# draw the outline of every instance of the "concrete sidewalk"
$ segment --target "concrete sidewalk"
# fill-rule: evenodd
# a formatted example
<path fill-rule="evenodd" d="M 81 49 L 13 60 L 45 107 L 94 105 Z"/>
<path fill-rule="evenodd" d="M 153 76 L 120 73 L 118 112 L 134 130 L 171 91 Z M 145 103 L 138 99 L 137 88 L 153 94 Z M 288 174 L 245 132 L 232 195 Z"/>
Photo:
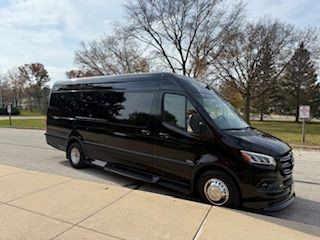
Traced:
<path fill-rule="evenodd" d="M 34 239 L 92 239 L 96 240 L 103 239 L 109 240 L 116 239 L 179 239 L 183 240 L 190 239 L 246 239 L 320 239 L 320 229 L 314 226 L 293 222 L 251 213 L 215 207 L 172 197 L 143 191 L 73 179 L 60 176 L 25 170 L 4 165 L 0 165 L 0 240 Z"/>

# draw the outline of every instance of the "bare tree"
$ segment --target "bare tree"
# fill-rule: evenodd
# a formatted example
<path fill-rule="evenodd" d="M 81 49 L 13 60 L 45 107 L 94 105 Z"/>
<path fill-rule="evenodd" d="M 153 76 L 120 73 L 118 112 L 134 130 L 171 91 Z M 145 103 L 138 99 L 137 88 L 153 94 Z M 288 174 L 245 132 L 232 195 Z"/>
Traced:
<path fill-rule="evenodd" d="M 0 109 L 5 107 L 6 105 L 10 103 L 11 99 L 11 96 L 10 85 L 6 76 L 4 76 L 0 75 Z"/>
<path fill-rule="evenodd" d="M 294 27 L 280 22 L 276 20 L 261 20 L 256 23 L 248 23 L 243 27 L 232 31 L 225 41 L 223 53 L 214 63 L 216 70 L 222 79 L 229 81 L 237 88 L 242 95 L 245 101 L 244 111 L 245 113 L 245 119 L 249 122 L 251 102 L 252 100 L 268 93 L 277 80 L 279 80 L 285 68 L 290 60 L 293 45 L 295 40 Z"/>
<path fill-rule="evenodd" d="M 81 78 L 86 77 L 95 76 L 95 73 L 94 73 L 90 71 L 86 71 L 78 69 L 73 69 L 65 72 L 66 77 L 70 79 L 75 78 Z"/>
<path fill-rule="evenodd" d="M 224 81 L 224 82 L 220 84 L 219 89 L 220 92 L 228 101 L 230 103 L 238 110 L 241 110 L 243 107 L 243 97 L 237 88 L 229 81 Z"/>
<path fill-rule="evenodd" d="M 3 95 L 3 88 L 4 82 L 3 84 L 4 79 L 3 81 L 3 77 L 0 73 L 0 108 L 4 107 L 3 106 L 3 101 L 4 103 L 3 98 L 4 98 Z"/>
<path fill-rule="evenodd" d="M 17 68 L 13 68 L 9 70 L 8 71 L 7 76 L 12 92 L 13 103 L 16 108 L 19 107 L 21 108 L 21 105 L 25 87 L 26 83 L 26 79 L 21 75 L 19 69 Z"/>
<path fill-rule="evenodd" d="M 46 83 L 50 80 L 49 77 L 48 73 L 43 64 L 39 63 L 32 63 L 30 64 L 26 64 L 18 68 L 20 77 L 26 84 L 27 86 L 25 90 L 30 100 L 33 98 L 35 99 L 38 106 L 38 109 L 41 110 L 43 106 L 42 105 L 43 91 L 42 91 Z"/>
<path fill-rule="evenodd" d="M 88 75 L 103 75 L 127 73 L 140 72 L 145 72 L 149 71 L 149 62 L 146 58 L 142 57 L 142 53 L 134 39 L 119 30 L 117 30 L 113 35 L 107 36 L 99 40 L 94 40 L 87 43 L 81 42 L 81 49 L 76 51 L 75 56 L 75 63 L 79 65 L 81 69 L 80 77 Z"/>
<path fill-rule="evenodd" d="M 226 1 L 220 0 L 136 0 L 127 2 L 126 8 L 129 18 L 129 25 L 126 29 L 128 34 L 130 34 L 141 42 L 149 46 L 152 51 L 159 60 L 159 57 L 172 72 L 180 72 L 184 75 L 196 77 L 205 75 L 208 67 L 211 63 L 221 51 L 222 41 L 226 33 L 239 21 L 243 6 L 242 2 L 238 2 L 229 12 L 230 7 L 226 7 Z"/>

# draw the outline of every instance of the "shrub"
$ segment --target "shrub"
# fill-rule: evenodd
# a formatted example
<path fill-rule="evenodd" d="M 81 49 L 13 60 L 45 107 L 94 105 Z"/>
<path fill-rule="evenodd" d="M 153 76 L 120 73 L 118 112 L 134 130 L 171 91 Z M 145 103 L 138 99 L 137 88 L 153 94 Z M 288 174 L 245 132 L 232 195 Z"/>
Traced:
<path fill-rule="evenodd" d="M 18 108 L 12 107 L 11 110 L 11 115 L 20 115 L 20 112 Z M 0 115 L 8 115 L 7 108 L 0 108 Z"/>

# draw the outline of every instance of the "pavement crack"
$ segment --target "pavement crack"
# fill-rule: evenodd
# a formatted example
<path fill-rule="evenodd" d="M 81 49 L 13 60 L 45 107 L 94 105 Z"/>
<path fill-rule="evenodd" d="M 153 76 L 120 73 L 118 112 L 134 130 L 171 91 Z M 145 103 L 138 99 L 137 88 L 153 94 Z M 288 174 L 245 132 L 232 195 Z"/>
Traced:
<path fill-rule="evenodd" d="M 295 182 L 307 184 L 315 185 L 319 185 L 320 187 L 320 183 L 316 182 L 306 181 L 299 180 L 295 180 Z"/>
<path fill-rule="evenodd" d="M 3 175 L 0 176 L 0 178 L 3 177 L 5 177 L 17 174 L 25 171 L 23 170 L 19 170 L 21 171 L 18 171 L 10 173 Z"/>
<path fill-rule="evenodd" d="M 59 218 L 54 217 L 41 213 L 31 210 L 18 206 L 8 203 L 2 203 L 5 205 L 18 209 L 31 213 L 42 216 L 48 218 L 61 222 L 71 225 L 73 225 L 73 223 L 69 222 Z"/>
<path fill-rule="evenodd" d="M 120 238 L 120 237 L 109 234 L 107 234 L 103 232 L 88 228 L 84 226 L 77 226 L 77 227 L 85 229 L 91 231 L 101 234 L 111 237 L 116 238 L 120 240 L 124 240 L 126 239 Z"/>
<path fill-rule="evenodd" d="M 15 199 L 8 201 L 7 204 L 9 204 L 15 201 L 30 195 L 35 193 L 40 192 L 44 190 L 46 190 L 53 187 L 63 184 L 70 181 L 75 180 L 73 179 L 67 179 L 67 180 L 60 182 L 49 186 L 43 187 L 45 188 L 38 189 L 36 190 L 23 195 L 24 196 L 21 196 Z"/>
<path fill-rule="evenodd" d="M 78 225 L 80 224 L 89 218 L 93 216 L 99 212 L 112 205 L 120 200 L 129 194 L 134 191 L 134 189 L 130 191 L 129 191 L 113 201 L 92 213 L 80 221 L 74 224 L 70 227 L 66 229 L 49 240 L 53 240 L 75 227 L 80 227 L 84 228 L 86 227 L 80 226 Z M 104 233 L 101 233 L 108 236 L 111 236 L 118 239 L 122 239 L 122 238 L 108 234 Z M 85 228 L 87 229 L 93 231 L 95 230 L 89 229 L 91 228 Z"/>
<path fill-rule="evenodd" d="M 207 212 L 206 212 L 204 217 L 200 224 L 200 225 L 197 230 L 193 238 L 193 240 L 195 240 L 199 239 L 200 236 L 202 232 L 203 227 L 206 221 L 207 217 L 210 212 L 212 208 L 212 204 L 208 209 Z"/>

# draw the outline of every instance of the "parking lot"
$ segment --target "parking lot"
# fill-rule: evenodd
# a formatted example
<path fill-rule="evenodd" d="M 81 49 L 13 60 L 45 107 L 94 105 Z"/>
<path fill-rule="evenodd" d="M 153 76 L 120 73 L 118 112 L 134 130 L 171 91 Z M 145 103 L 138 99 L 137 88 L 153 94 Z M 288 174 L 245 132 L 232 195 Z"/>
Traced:
<path fill-rule="evenodd" d="M 166 189 L 155 185 L 143 184 L 131 179 L 105 172 L 100 169 L 91 167 L 83 170 L 76 170 L 70 167 L 65 158 L 65 153 L 54 149 L 46 144 L 44 136 L 44 131 L 36 130 L 25 130 L 0 128 L 0 163 L 25 169 L 59 175 L 72 178 L 92 181 L 109 185 L 135 187 L 139 187 L 139 190 L 151 192 L 155 192 L 180 198 L 184 198 L 198 201 L 191 196 L 184 196 L 177 192 Z M 278 218 L 285 219 L 318 227 L 320 227 L 320 176 L 319 172 L 320 166 L 320 151 L 294 149 L 296 165 L 294 174 L 297 199 L 291 206 L 282 211 L 270 214 Z"/>

